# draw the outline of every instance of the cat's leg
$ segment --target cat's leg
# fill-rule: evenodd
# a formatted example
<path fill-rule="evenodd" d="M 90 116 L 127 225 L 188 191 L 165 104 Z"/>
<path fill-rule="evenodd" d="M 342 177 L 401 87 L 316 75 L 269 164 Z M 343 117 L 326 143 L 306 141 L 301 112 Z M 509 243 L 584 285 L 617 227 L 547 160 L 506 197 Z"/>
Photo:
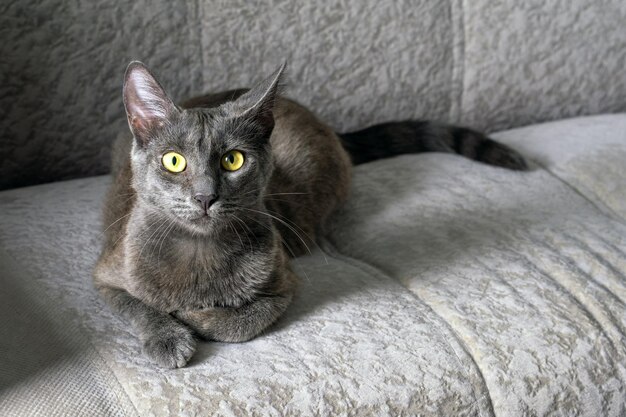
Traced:
<path fill-rule="evenodd" d="M 103 297 L 115 311 L 127 319 L 139 332 L 145 354 L 158 365 L 165 368 L 177 368 L 185 366 L 195 351 L 196 343 L 192 330 L 169 314 L 157 310 L 147 305 L 124 290 L 100 285 L 99 290 Z"/>
<path fill-rule="evenodd" d="M 284 278 L 279 290 L 274 291 L 272 295 L 266 295 L 259 297 L 254 301 L 236 308 L 220 307 L 215 307 L 198 310 L 180 311 L 175 312 L 174 315 L 193 329 L 201 336 L 206 339 L 223 342 L 243 342 L 252 339 L 277 320 L 291 303 L 295 289 L 296 276 L 290 270 L 285 272 Z"/>
<path fill-rule="evenodd" d="M 291 297 L 279 296 L 261 297 L 253 302 L 237 308 L 218 307 L 208 308 L 200 310 L 178 311 L 174 315 L 194 329 L 199 335 L 208 340 L 224 342 L 245 342 L 256 336 L 277 320 L 291 302 Z"/>

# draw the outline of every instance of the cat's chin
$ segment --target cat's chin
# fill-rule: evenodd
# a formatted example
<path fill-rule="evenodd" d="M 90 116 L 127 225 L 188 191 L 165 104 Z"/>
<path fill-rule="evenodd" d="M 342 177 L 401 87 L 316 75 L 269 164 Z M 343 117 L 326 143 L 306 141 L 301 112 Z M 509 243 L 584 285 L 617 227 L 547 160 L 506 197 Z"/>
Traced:
<path fill-rule="evenodd" d="M 205 236 L 209 236 L 217 233 L 219 228 L 220 221 L 213 216 L 204 214 L 189 219 L 185 219 L 184 224 L 185 228 L 189 231 L 195 234 L 200 234 Z"/>

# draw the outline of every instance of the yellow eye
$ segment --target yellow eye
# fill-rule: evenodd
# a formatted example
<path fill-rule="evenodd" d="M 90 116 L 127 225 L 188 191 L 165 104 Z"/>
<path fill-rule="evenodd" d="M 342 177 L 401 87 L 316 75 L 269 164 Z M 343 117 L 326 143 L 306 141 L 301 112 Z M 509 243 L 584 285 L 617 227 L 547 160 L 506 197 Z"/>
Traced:
<path fill-rule="evenodd" d="M 176 152 L 169 152 L 162 156 L 162 163 L 165 168 L 169 171 L 174 173 L 178 173 L 183 171 L 186 167 L 186 161 L 184 157 L 180 154 Z"/>
<path fill-rule="evenodd" d="M 239 170 L 242 166 L 245 159 L 243 154 L 239 151 L 235 150 L 231 150 L 222 156 L 221 160 L 221 164 L 224 169 L 228 171 L 235 171 Z"/>

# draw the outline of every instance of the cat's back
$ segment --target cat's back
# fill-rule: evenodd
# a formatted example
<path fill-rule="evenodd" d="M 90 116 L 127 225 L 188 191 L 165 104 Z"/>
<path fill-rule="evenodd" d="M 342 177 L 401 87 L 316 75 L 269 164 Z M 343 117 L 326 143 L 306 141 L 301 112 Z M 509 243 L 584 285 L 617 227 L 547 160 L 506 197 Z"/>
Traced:
<path fill-rule="evenodd" d="M 343 198 L 348 190 L 351 167 L 350 159 L 336 134 L 329 126 L 322 122 L 308 109 L 292 100 L 284 98 L 279 98 L 274 109 L 275 125 L 271 138 L 272 150 L 275 161 L 275 173 L 271 186 L 278 192 L 288 184 L 294 183 L 317 195 L 331 193 L 327 197 Z"/>
<path fill-rule="evenodd" d="M 294 257 L 306 253 L 313 242 L 320 233 L 324 233 L 324 226 L 329 215 L 346 199 L 349 189 L 352 165 L 348 155 L 334 131 L 303 106 L 289 99 L 279 98 L 274 109 L 275 125 L 271 138 L 274 169 L 266 197 L 266 205 L 270 214 L 275 214 L 283 220 L 275 222 Z M 306 245 L 302 241 L 308 241 Z"/>

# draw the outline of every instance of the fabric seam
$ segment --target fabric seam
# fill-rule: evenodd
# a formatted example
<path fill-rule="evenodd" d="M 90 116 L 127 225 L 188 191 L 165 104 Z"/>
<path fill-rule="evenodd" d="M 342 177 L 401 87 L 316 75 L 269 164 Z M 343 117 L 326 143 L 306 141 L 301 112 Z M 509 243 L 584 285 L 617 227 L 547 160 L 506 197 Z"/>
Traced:
<path fill-rule="evenodd" d="M 535 164 L 546 172 L 552 177 L 558 181 L 594 207 L 597 212 L 611 220 L 615 221 L 625 226 L 626 226 L 626 219 L 623 219 L 622 216 L 617 213 L 598 198 L 598 201 L 594 201 L 583 192 L 583 191 L 560 176 L 547 167 L 534 160 L 533 161 Z"/>
<path fill-rule="evenodd" d="M 461 119 L 465 86 L 465 80 L 466 38 L 465 9 L 463 4 L 463 0 L 457 0 L 450 3 L 450 9 L 453 31 L 453 38 L 452 53 L 453 57 L 452 80 L 451 102 L 449 114 L 450 121 L 459 122 Z"/>
<path fill-rule="evenodd" d="M 471 354 L 467 346 L 453 327 L 449 324 L 427 303 L 416 294 L 396 279 L 370 264 L 339 252 L 335 246 L 327 239 L 323 238 L 321 241 L 320 249 L 329 256 L 339 261 L 348 263 L 350 265 L 375 278 L 383 277 L 398 283 L 402 287 L 406 290 L 409 295 L 414 298 L 427 308 L 434 316 L 439 318 L 442 323 L 436 323 L 429 317 L 423 317 L 429 321 L 442 339 L 446 342 L 446 338 L 439 326 L 444 325 L 452 334 L 461 348 L 469 358 L 474 365 L 476 369 L 485 393 L 478 396 L 474 384 L 471 384 L 474 395 L 474 401 L 469 405 L 472 406 L 478 403 L 478 410 L 481 416 L 483 416 L 480 401 L 485 399 L 487 403 L 487 411 L 491 416 L 495 416 L 492 399 L 483 373 L 475 359 Z M 455 355 L 460 366 L 468 380 L 470 379 L 464 364 L 454 346 L 449 342 L 447 342 L 452 351 Z"/>
<path fill-rule="evenodd" d="M 84 330 L 86 326 L 82 315 L 77 319 L 76 324 L 79 336 L 83 339 L 84 347 L 91 350 L 78 353 L 84 359 L 93 365 L 99 376 L 103 377 L 103 383 L 115 397 L 118 401 L 117 405 L 123 409 L 124 415 L 128 416 L 129 410 L 132 416 L 136 416 L 140 415 L 135 404 L 130 396 L 115 374 L 113 370 L 95 346 L 92 339 Z M 66 317 L 69 313 L 68 309 L 59 309 L 60 313 Z M 46 287 L 48 286 L 47 281 L 36 279 L 32 283 L 38 283 L 43 282 Z M 7 256 L 12 257 L 11 252 L 4 249 L 1 251 Z M 46 302 L 53 304 L 51 298 L 47 295 L 45 295 Z M 93 358 L 98 358 L 101 363 L 101 365 L 95 363 Z M 120 394 L 125 396 L 125 402 L 120 396 Z M 106 371 L 107 375 L 102 374 Z M 128 409 L 129 405 L 132 409 Z"/>
<path fill-rule="evenodd" d="M 100 369 L 105 368 L 110 377 L 114 379 L 118 386 L 117 389 L 111 389 L 115 396 L 118 400 L 120 405 L 125 404 L 129 404 L 134 412 L 133 416 L 138 416 L 140 415 L 136 406 L 129 394 L 126 390 L 113 370 L 99 351 L 95 346 L 91 338 L 88 338 L 88 343 L 99 360 L 102 364 L 102 366 L 98 366 L 91 358 L 87 359 Z M 120 397 L 120 393 L 126 397 L 126 401 L 122 401 Z M 80 326 L 84 327 L 82 320 Z"/>

